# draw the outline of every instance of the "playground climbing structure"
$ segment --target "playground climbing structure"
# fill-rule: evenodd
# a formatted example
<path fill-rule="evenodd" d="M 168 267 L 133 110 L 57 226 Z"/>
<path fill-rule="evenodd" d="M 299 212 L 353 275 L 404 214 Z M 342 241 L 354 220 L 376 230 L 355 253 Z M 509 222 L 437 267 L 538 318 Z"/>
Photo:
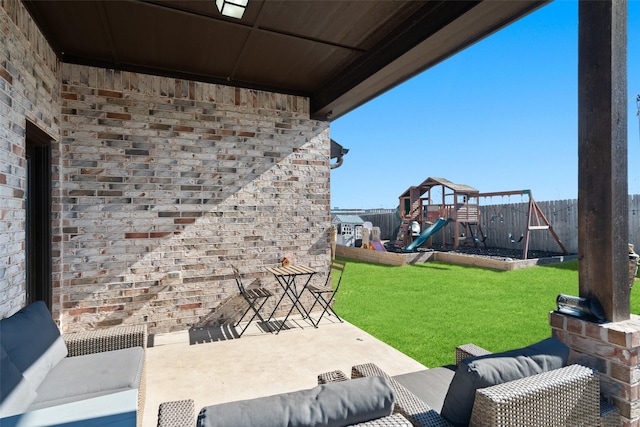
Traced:
<path fill-rule="evenodd" d="M 431 237 L 435 231 L 444 230 L 446 224 L 452 224 L 454 240 L 453 246 L 456 250 L 462 243 L 477 244 L 483 241 L 483 237 L 479 219 L 480 215 L 478 190 L 467 185 L 454 183 L 446 179 L 429 177 L 418 186 L 412 186 L 400 195 L 398 213 L 402 222 L 396 240 L 396 246 L 410 250 L 414 250 L 418 245 L 413 245 L 414 237 L 411 232 L 411 225 L 414 221 L 419 223 L 424 233 L 429 230 L 433 230 L 432 225 L 439 225 L 436 230 L 426 237 Z M 422 240 L 422 244 L 428 241 L 422 233 L 414 240 Z M 441 219 L 445 219 L 446 223 L 442 223 Z"/>
<path fill-rule="evenodd" d="M 395 245 L 405 251 L 413 251 L 425 244 L 431 246 L 431 238 L 438 232 L 442 232 L 441 242 L 445 245 L 448 241 L 445 232 L 447 226 L 452 228 L 450 234 L 454 251 L 462 245 L 478 247 L 485 244 L 486 238 L 482 228 L 480 210 L 480 199 L 501 196 L 515 196 L 528 197 L 528 207 L 526 215 L 526 228 L 517 239 L 510 234 L 509 238 L 512 243 L 523 241 L 523 259 L 527 259 L 531 232 L 538 231 L 548 231 L 553 237 L 564 254 L 568 252 L 547 218 L 534 200 L 530 190 L 518 190 L 481 193 L 476 189 L 467 185 L 454 183 L 446 179 L 429 177 L 418 186 L 412 186 L 399 196 L 398 215 L 402 222 L 397 235 Z M 411 231 L 414 221 L 420 224 L 421 233 L 416 236 Z"/>

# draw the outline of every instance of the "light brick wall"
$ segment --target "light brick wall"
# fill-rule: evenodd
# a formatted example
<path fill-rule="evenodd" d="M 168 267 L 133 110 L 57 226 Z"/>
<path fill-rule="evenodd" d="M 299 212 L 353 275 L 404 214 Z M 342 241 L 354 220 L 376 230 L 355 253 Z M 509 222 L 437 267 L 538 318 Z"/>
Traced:
<path fill-rule="evenodd" d="M 21 2 L 14 0 L 1 0 L 0 5 L 0 318 L 12 314 L 25 304 L 25 204 L 26 186 L 25 153 L 26 120 L 31 121 L 55 139 L 59 139 L 59 116 L 60 112 L 59 85 L 59 64 L 54 54 Z M 59 310 L 58 288 L 54 292 L 54 312 Z M 58 158 L 54 143 L 54 166 Z M 56 167 L 51 173 L 56 173 Z"/>
<path fill-rule="evenodd" d="M 552 312 L 550 316 L 550 323 L 554 335 L 570 347 L 571 351 L 569 363 L 576 363 L 591 367 L 600 372 L 601 393 L 606 400 L 620 408 L 623 427 L 640 427 L 640 401 L 639 397 L 640 383 L 639 355 L 640 349 L 640 316 L 633 315 L 629 321 L 599 324 Z"/>
<path fill-rule="evenodd" d="M 263 267 L 276 264 L 283 256 L 326 272 L 329 259 L 329 124 L 310 119 L 308 98 L 60 63 L 20 1 L 0 0 L 0 263 L 0 318 L 16 312 L 25 302 L 25 120 L 32 121 L 55 139 L 53 146 L 53 314 L 66 332 L 120 324 L 148 323 L 151 332 L 168 331 L 224 320 L 237 310 L 236 289 L 229 266 L 234 262 L 250 280 L 257 278 L 280 293 L 274 278 L 267 275 Z M 168 272 L 179 272 L 179 278 L 168 279 Z"/>
<path fill-rule="evenodd" d="M 276 290 L 275 278 L 268 276 L 263 267 L 277 264 L 284 255 L 296 262 L 326 271 L 330 256 L 329 235 L 329 124 L 309 119 L 308 98 L 82 66 L 62 64 L 61 200 L 59 208 L 62 221 L 62 327 L 67 331 L 106 326 L 148 322 L 151 332 L 171 331 L 216 320 L 215 308 L 238 292 L 229 267 L 233 263 L 251 279 L 256 278 Z M 168 272 L 179 272 L 180 278 L 168 279 Z"/>

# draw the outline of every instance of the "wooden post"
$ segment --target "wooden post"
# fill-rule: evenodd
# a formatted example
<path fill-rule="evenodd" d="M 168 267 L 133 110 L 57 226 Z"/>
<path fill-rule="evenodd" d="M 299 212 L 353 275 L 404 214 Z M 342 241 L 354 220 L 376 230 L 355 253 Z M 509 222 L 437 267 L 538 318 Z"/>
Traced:
<path fill-rule="evenodd" d="M 579 4 L 578 122 L 578 143 L 579 165 L 578 180 L 579 296 L 595 298 L 602 304 L 607 320 L 615 322 L 630 319 L 630 293 L 628 283 L 628 252 L 627 115 L 627 2 L 623 0 L 609 0 L 597 1 L 581 0 Z"/>
<path fill-rule="evenodd" d="M 523 254 L 522 258 L 526 260 L 528 257 L 528 251 L 529 245 L 531 217 L 533 212 L 533 198 L 529 195 L 529 201 L 527 214 L 526 219 L 526 224 L 527 224 L 523 250 Z"/>

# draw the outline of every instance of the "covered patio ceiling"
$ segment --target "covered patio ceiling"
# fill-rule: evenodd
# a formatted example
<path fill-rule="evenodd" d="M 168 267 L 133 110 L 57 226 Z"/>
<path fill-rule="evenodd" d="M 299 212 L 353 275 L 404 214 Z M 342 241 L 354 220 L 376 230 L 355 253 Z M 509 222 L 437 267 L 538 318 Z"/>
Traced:
<path fill-rule="evenodd" d="M 330 120 L 342 116 L 367 101 L 443 60 L 545 4 L 548 0 L 487 0 L 483 1 L 403 0 L 384 1 L 376 0 L 341 1 L 313 0 L 300 1 L 251 0 L 242 19 L 227 18 L 219 13 L 213 0 L 134 0 L 52 1 L 22 0 L 62 61 L 271 91 L 310 97 L 312 116 Z"/>

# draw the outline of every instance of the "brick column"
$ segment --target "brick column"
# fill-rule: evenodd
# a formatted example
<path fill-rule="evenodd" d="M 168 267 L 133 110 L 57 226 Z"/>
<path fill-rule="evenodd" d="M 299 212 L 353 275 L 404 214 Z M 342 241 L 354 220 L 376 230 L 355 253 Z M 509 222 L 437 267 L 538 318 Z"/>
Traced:
<path fill-rule="evenodd" d="M 601 395 L 606 400 L 619 408 L 622 420 L 622 425 L 626 427 L 640 427 L 640 400 L 639 396 L 640 384 L 639 354 L 640 348 L 640 316 L 632 315 L 630 319 L 624 321 L 599 324 L 552 312 L 550 316 L 550 324 L 554 335 L 571 348 L 569 363 L 575 363 L 591 367 L 600 372 Z"/>

